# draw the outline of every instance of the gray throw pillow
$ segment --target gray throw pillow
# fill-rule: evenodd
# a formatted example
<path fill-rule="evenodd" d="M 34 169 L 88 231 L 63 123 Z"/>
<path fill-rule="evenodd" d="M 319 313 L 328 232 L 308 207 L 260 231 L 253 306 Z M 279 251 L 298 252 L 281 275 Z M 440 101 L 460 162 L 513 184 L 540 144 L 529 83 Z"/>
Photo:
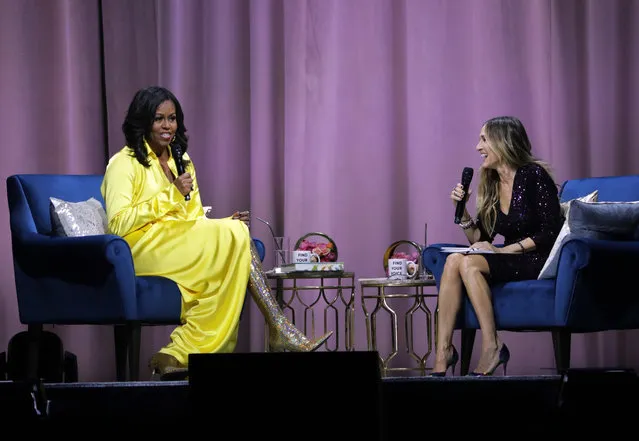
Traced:
<path fill-rule="evenodd" d="M 53 235 L 67 237 L 75 237 L 106 234 L 107 228 L 107 220 L 106 213 L 101 203 L 97 200 L 93 198 L 80 202 L 68 202 L 51 196 L 50 201 L 50 208 L 53 231 Z"/>
<path fill-rule="evenodd" d="M 584 237 L 608 240 L 639 240 L 639 201 L 627 202 L 596 202 L 586 203 L 576 200 L 571 202 L 569 221 L 571 233 L 578 237 Z"/>

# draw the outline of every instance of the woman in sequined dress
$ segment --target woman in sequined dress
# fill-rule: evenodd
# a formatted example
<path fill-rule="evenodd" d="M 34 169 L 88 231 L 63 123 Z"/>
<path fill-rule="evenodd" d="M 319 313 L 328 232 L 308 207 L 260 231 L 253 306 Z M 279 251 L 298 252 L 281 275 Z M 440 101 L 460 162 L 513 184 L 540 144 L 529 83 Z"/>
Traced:
<path fill-rule="evenodd" d="M 487 121 L 482 127 L 476 149 L 482 157 L 477 195 L 477 216 L 473 219 L 466 209 L 460 224 L 473 248 L 493 252 L 489 254 L 451 254 L 447 257 L 440 283 L 438 306 L 438 333 L 436 345 L 436 358 L 432 376 L 444 376 L 449 367 L 454 367 L 460 357 L 452 344 L 452 336 L 457 315 L 461 307 L 464 287 L 479 321 L 482 338 L 482 351 L 478 365 L 471 375 L 490 375 L 502 364 L 505 370 L 510 357 L 509 349 L 500 339 L 496 330 L 490 288 L 491 284 L 519 280 L 536 279 L 548 257 L 562 225 L 558 188 L 546 164 L 532 156 L 530 142 L 523 124 L 515 117 L 497 117 Z M 458 183 L 450 195 L 454 204 L 466 197 L 462 185 Z M 503 247 L 496 247 L 492 242 L 497 234 L 504 237 Z"/>
<path fill-rule="evenodd" d="M 136 274 L 142 276 L 161 276 L 172 280 L 177 284 L 182 296 L 181 324 L 173 330 L 169 342 L 152 357 L 150 364 L 154 377 L 186 373 L 189 353 L 233 352 L 235 348 L 241 312 L 247 288 L 268 323 L 271 348 L 276 351 L 287 350 L 297 352 L 313 351 L 323 344 L 332 333 L 312 342 L 286 318 L 272 295 L 247 226 L 248 212 L 237 212 L 225 218 L 211 219 L 205 216 L 193 161 L 186 152 L 189 146 L 181 104 L 168 89 L 153 86 L 139 90 L 133 98 L 122 126 L 127 145 L 109 159 L 101 189 L 105 201 L 109 232 L 123 237 L 130 246 Z M 179 175 L 170 147 L 178 142 L 184 152 L 185 172 Z M 190 201 L 184 200 L 189 193 Z"/>

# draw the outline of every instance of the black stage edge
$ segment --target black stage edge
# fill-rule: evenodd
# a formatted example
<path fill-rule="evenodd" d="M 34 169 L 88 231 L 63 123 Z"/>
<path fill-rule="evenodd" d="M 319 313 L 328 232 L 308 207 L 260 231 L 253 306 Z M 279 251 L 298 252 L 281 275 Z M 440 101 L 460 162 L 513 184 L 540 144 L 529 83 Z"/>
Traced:
<path fill-rule="evenodd" d="M 378 355 L 374 352 L 309 352 L 297 353 L 191 354 L 189 359 L 190 398 L 195 418 L 207 418 L 214 415 L 238 427 L 263 428 L 271 427 L 276 429 L 275 439 L 302 439 L 311 434 L 317 439 L 324 439 L 339 434 L 346 439 L 382 440 L 383 426 L 381 399 L 381 378 Z"/>
<path fill-rule="evenodd" d="M 79 425 L 93 424 L 91 431 L 118 431 L 130 426 L 144 434 L 159 433 L 175 428 L 183 434 L 195 434 L 208 427 L 212 437 L 220 430 L 220 437 L 233 433 L 233 439 L 256 435 L 288 440 L 327 439 L 399 441 L 424 438 L 436 435 L 455 438 L 461 435 L 489 436 L 498 439 L 521 435 L 586 434 L 602 430 L 608 435 L 633 429 L 639 408 L 639 381 L 634 371 L 619 369 L 575 369 L 559 375 L 492 377 L 405 377 L 381 378 L 377 355 L 373 352 L 320 352 L 316 353 L 274 353 L 210 354 L 193 356 L 189 381 L 155 382 L 57 383 L 36 385 L 0 381 L 0 422 L 6 428 L 44 428 L 50 432 L 63 433 Z"/>

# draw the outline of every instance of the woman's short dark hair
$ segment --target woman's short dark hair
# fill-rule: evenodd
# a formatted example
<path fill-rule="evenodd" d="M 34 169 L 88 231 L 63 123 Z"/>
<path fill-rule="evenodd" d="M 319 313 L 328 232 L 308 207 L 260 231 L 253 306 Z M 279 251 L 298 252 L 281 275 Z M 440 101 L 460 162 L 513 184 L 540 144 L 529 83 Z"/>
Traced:
<path fill-rule="evenodd" d="M 157 109 L 165 101 L 172 101 L 176 110 L 177 130 L 174 143 L 178 144 L 182 147 L 182 151 L 186 152 L 188 148 L 188 137 L 186 134 L 187 130 L 184 124 L 184 116 L 182 108 L 178 100 L 172 92 L 165 88 L 157 86 L 151 86 L 138 90 L 129 106 L 122 128 L 128 148 L 132 150 L 132 154 L 145 168 L 150 166 L 147 156 L 147 152 L 144 143 L 144 139 L 149 137 Z"/>

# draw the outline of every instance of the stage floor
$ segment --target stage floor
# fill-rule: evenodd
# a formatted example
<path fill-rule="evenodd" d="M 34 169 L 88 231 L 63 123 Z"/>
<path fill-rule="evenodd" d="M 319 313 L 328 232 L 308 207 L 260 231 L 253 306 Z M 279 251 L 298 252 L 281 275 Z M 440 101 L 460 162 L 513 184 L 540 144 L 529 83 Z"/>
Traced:
<path fill-rule="evenodd" d="M 255 396 L 240 384 L 233 386 L 243 405 L 234 404 L 233 417 L 217 418 L 217 412 L 212 412 L 207 420 L 198 422 L 219 429 L 221 424 L 229 424 L 244 431 L 262 430 L 269 421 L 277 439 L 310 439 L 303 432 L 308 424 L 309 434 L 316 440 L 334 433 L 337 439 L 377 439 L 381 441 L 404 440 L 424 437 L 435 430 L 454 431 L 455 436 L 477 434 L 489 429 L 508 437 L 501 426 L 517 427 L 516 433 L 534 435 L 567 433 L 587 428 L 605 427 L 607 432 L 624 429 L 630 421 L 618 414 L 612 419 L 608 416 L 612 408 L 636 412 L 637 406 L 627 408 L 620 406 L 618 400 L 580 402 L 588 393 L 589 384 L 581 384 L 572 391 L 572 398 L 565 395 L 565 383 L 559 375 L 542 376 L 411 378 L 394 377 L 381 379 L 379 385 L 379 412 L 356 412 L 357 406 L 362 407 L 349 390 L 320 392 L 307 387 L 283 388 L 280 395 Z M 41 423 L 41 427 L 67 430 L 78 423 L 94 423 L 108 431 L 131 424 L 142 430 L 159 432 L 172 428 L 192 427 L 194 412 L 191 386 L 188 381 L 164 382 L 122 382 L 45 384 L 43 391 L 47 414 L 32 419 Z M 10 395 L 3 394 L 5 407 L 2 420 L 5 427 L 22 424 L 23 416 L 34 409 L 27 400 L 19 399 L 9 404 Z M 317 407 L 307 405 L 312 401 L 321 403 L 322 414 L 318 414 Z M 576 399 L 576 403 L 566 403 L 565 398 Z M 212 401 L 220 399 L 213 393 L 209 395 Z M 14 396 L 18 390 L 13 386 Z M 254 418 L 258 412 L 261 419 Z"/>
<path fill-rule="evenodd" d="M 0 382 L 0 422 L 5 427 L 44 427 L 50 435 L 55 428 L 64 433 L 71 427 L 89 424 L 101 431 L 121 430 L 126 426 L 163 436 L 166 430 L 175 429 L 184 434 L 197 433 L 204 428 L 240 439 L 256 434 L 284 440 L 330 439 L 395 441 L 426 438 L 431 433 L 444 431 L 445 438 L 463 435 L 488 436 L 499 439 L 519 435 L 577 434 L 604 429 L 607 435 L 633 428 L 639 409 L 639 380 L 634 371 L 621 369 L 571 370 L 561 375 L 473 377 L 400 377 L 381 377 L 377 355 L 369 352 L 355 353 L 288 353 L 204 354 L 190 357 L 188 381 L 158 382 L 147 381 L 133 382 L 43 383 L 38 385 L 8 381 Z"/>

